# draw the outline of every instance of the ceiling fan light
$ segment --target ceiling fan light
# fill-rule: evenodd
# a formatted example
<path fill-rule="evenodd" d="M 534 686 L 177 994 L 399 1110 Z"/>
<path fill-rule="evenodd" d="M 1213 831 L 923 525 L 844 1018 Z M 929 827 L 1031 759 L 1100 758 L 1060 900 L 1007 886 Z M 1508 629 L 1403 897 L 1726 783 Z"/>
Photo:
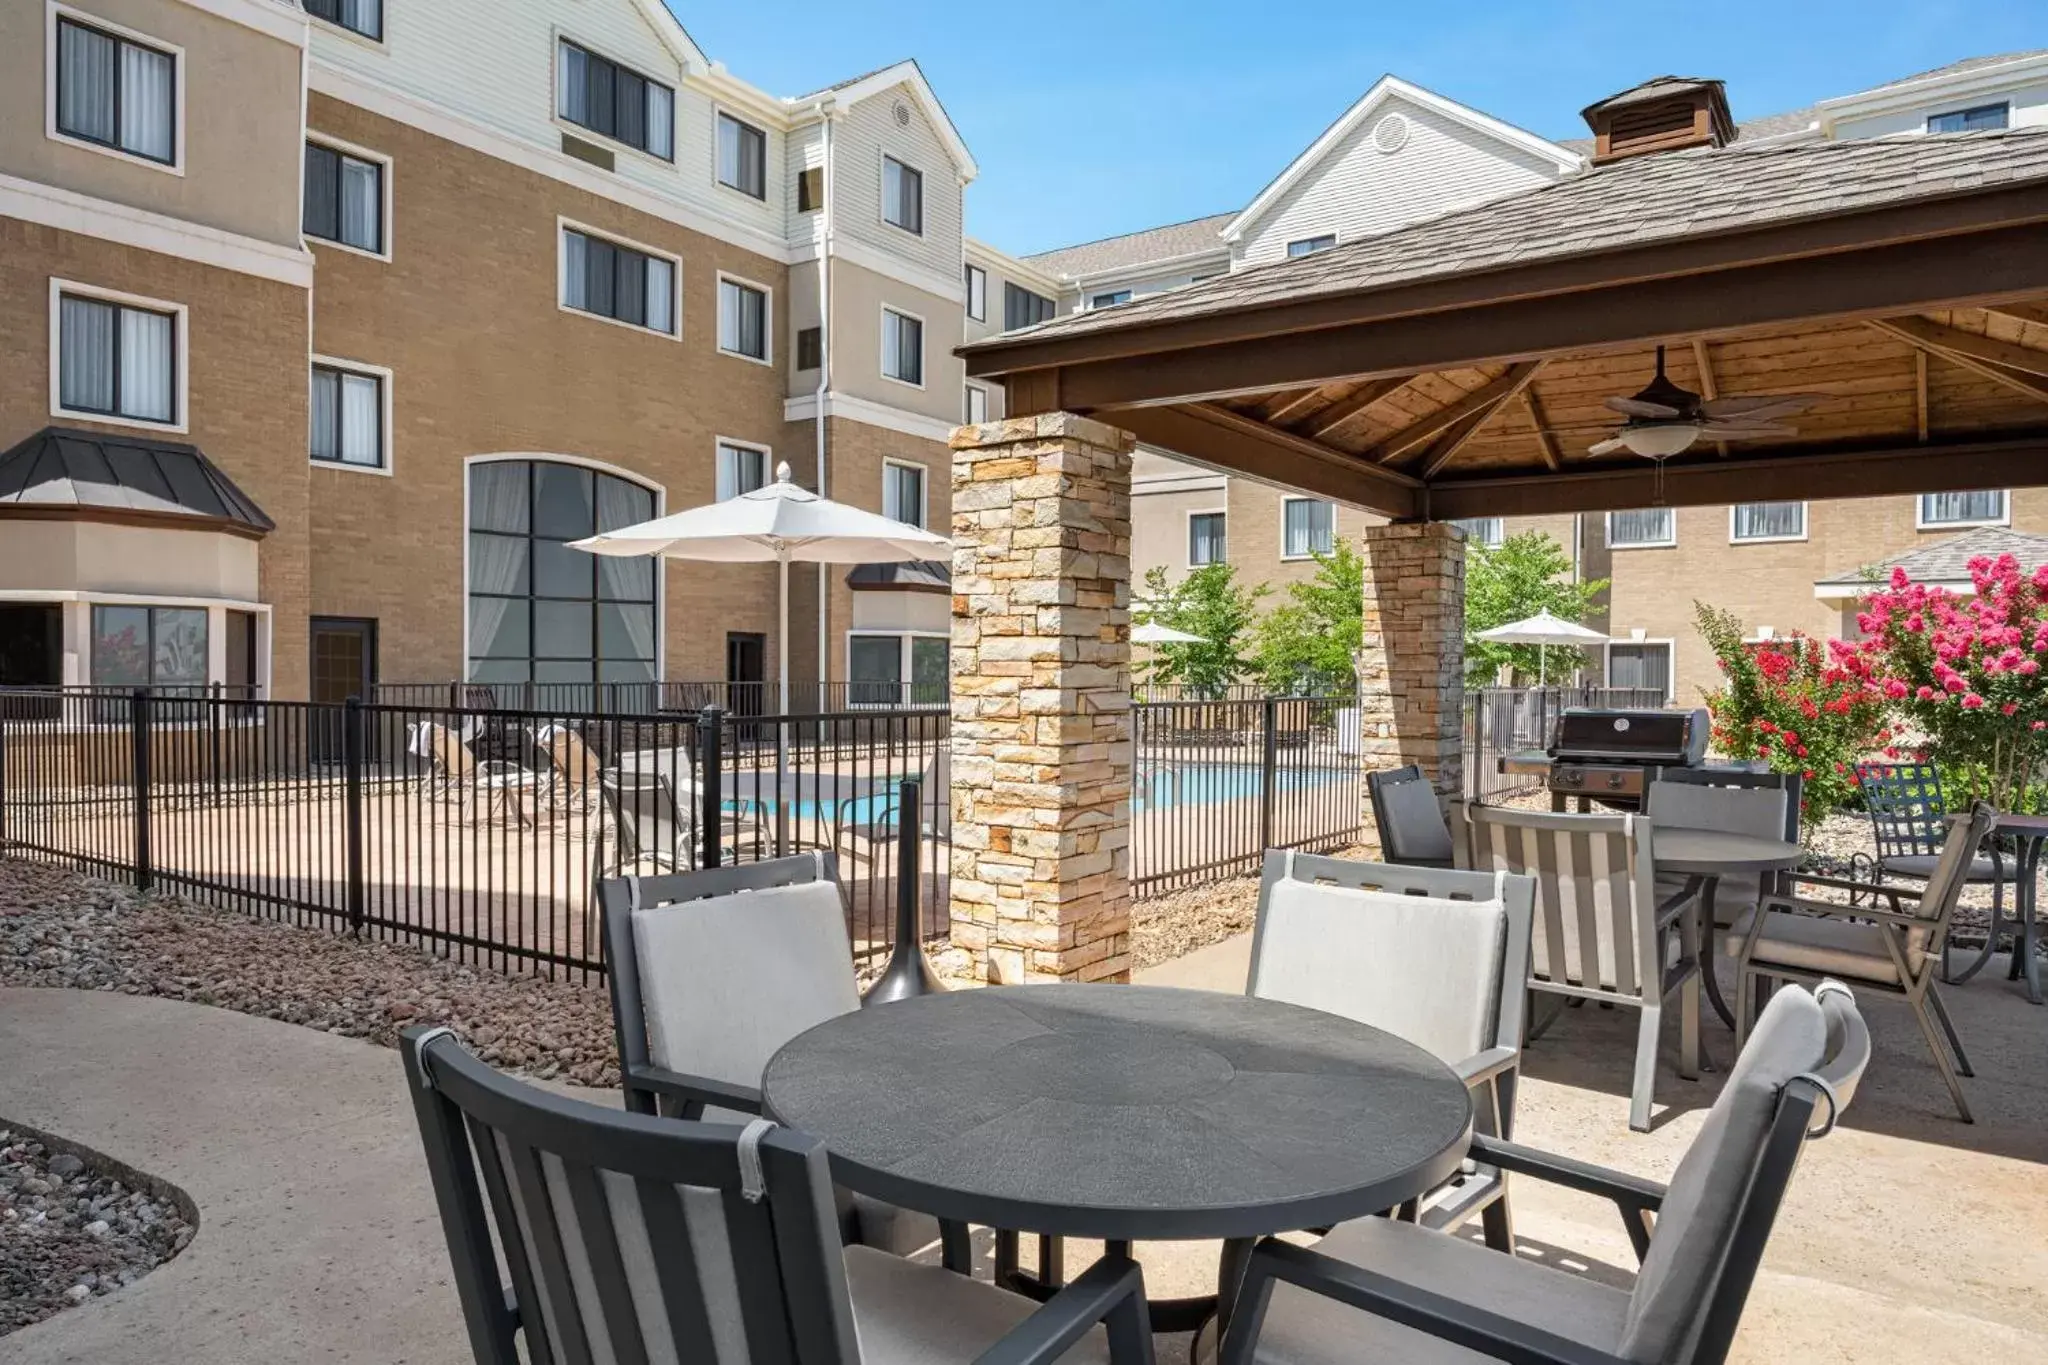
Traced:
<path fill-rule="evenodd" d="M 1620 438 L 1630 451 L 1640 456 L 1661 460 L 1681 453 L 1691 447 L 1699 438 L 1700 426 L 1693 422 L 1670 422 L 1627 427 L 1620 432 Z"/>

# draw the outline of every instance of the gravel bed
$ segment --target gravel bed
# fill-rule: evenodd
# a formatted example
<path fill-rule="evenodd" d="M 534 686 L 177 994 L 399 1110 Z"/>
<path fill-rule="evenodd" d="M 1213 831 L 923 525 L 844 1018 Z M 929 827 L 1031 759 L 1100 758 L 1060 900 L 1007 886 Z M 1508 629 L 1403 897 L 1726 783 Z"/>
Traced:
<path fill-rule="evenodd" d="M 36 1136 L 0 1126 L 0 1337 L 127 1285 L 182 1251 L 193 1237 L 193 1226 L 177 1203 L 150 1191 L 132 1188 L 73 1153 L 53 1150 Z"/>
<path fill-rule="evenodd" d="M 1255 920 L 1260 879 L 1255 874 L 1192 887 L 1135 902 L 1132 911 L 1132 957 L 1135 970 L 1155 966 L 1251 930 Z M 1334 851 L 1331 857 L 1366 858 L 1366 850 L 1355 846 Z"/>

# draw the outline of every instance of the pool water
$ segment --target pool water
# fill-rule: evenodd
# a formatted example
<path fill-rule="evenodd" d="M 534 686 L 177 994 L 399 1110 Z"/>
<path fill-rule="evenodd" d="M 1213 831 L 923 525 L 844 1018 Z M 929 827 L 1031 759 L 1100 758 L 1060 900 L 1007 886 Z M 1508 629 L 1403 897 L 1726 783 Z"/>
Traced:
<path fill-rule="evenodd" d="M 1137 812 L 1214 804 L 1259 796 L 1262 784 L 1261 766 L 1254 763 L 1207 763 L 1154 768 L 1141 772 L 1134 786 L 1133 809 Z M 1291 768 L 1282 765 L 1275 773 L 1276 790 L 1281 793 L 1314 790 L 1346 779 L 1350 770 L 1333 767 Z"/>

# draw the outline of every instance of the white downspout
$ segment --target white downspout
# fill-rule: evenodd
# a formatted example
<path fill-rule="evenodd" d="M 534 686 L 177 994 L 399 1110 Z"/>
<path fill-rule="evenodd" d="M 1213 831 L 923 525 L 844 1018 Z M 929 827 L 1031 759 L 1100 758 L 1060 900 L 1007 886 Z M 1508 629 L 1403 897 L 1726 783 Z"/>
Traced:
<path fill-rule="evenodd" d="M 827 400 L 830 388 L 832 357 L 830 303 L 830 276 L 835 206 L 833 179 L 832 116 L 828 108 L 820 105 L 823 116 L 821 183 L 822 197 L 822 234 L 818 259 L 820 347 L 818 380 L 814 400 L 816 487 L 820 498 L 829 496 L 827 485 Z M 817 566 L 817 628 L 818 710 L 827 711 L 829 642 L 828 615 L 828 567 L 822 563 Z M 789 709 L 786 688 L 782 705 Z"/>

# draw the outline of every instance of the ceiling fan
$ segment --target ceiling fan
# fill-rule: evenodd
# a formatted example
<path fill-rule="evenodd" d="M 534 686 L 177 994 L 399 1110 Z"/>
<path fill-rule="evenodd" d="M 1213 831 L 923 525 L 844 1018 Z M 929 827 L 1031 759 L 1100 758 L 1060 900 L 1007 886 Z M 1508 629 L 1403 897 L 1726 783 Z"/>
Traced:
<path fill-rule="evenodd" d="M 1795 415 L 1829 396 L 1817 393 L 1795 393 L 1706 399 L 1669 381 L 1665 371 L 1665 346 L 1656 348 L 1656 374 L 1648 385 L 1632 397 L 1613 396 L 1605 399 L 1605 406 L 1627 418 L 1618 431 L 1588 448 L 1596 456 L 1627 450 L 1660 463 L 1682 452 L 1701 439 L 1729 441 L 1792 437 L 1797 430 L 1775 419 Z"/>

